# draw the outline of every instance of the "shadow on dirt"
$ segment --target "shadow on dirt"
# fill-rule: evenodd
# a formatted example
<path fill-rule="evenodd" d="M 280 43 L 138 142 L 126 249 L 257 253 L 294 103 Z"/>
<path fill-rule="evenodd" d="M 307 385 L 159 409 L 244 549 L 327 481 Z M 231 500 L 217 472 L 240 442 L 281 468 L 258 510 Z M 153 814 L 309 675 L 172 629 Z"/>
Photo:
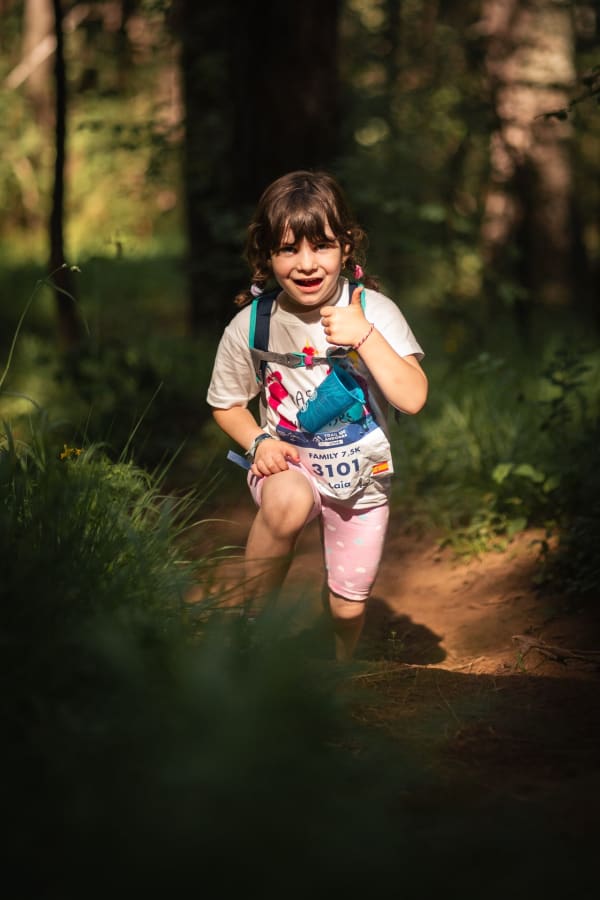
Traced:
<path fill-rule="evenodd" d="M 378 662 L 387 661 L 417 665 L 438 664 L 446 658 L 446 652 L 440 645 L 443 638 L 424 625 L 415 622 L 407 615 L 393 612 L 382 598 L 371 597 L 368 604 L 364 629 L 354 657 L 357 662 L 374 660 Z M 320 614 L 308 625 L 279 639 L 293 649 L 312 659 L 334 659 L 334 645 L 332 627 L 328 616 Z"/>
<path fill-rule="evenodd" d="M 357 660 L 391 660 L 408 664 L 424 665 L 440 663 L 446 658 L 446 652 L 440 645 L 443 638 L 424 625 L 414 622 L 409 615 L 394 612 L 382 597 L 372 596 L 368 603 L 364 629 L 356 655 Z"/>

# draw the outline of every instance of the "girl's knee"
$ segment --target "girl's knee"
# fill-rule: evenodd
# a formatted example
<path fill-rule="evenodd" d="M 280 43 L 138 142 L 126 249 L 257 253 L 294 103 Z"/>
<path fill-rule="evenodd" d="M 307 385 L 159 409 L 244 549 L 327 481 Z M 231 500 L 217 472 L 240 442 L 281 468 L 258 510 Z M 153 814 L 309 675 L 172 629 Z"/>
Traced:
<path fill-rule="evenodd" d="M 267 477 L 262 488 L 261 505 L 261 513 L 265 524 L 281 533 L 291 533 L 301 530 L 314 513 L 315 502 L 312 489 L 306 478 L 293 470 L 288 470 Z"/>

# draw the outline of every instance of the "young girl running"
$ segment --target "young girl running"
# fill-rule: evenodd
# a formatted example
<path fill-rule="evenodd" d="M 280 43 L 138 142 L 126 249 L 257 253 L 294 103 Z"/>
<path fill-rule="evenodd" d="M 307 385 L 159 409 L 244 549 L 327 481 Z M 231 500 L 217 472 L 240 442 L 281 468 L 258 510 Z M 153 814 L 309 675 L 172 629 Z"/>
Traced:
<path fill-rule="evenodd" d="M 393 470 L 387 419 L 389 405 L 409 415 L 419 412 L 426 400 L 428 383 L 419 361 L 424 354 L 395 302 L 378 292 L 376 282 L 362 271 L 366 236 L 351 215 L 339 185 L 328 173 L 295 171 L 276 180 L 264 191 L 247 233 L 246 256 L 252 275 L 252 287 L 235 298 L 241 309 L 224 330 L 217 352 L 207 398 L 218 426 L 243 448 L 249 462 L 248 485 L 258 509 L 246 543 L 246 568 L 255 603 L 275 595 L 285 580 L 297 539 L 307 523 L 320 516 L 328 590 L 328 605 L 334 629 L 336 659 L 350 660 L 362 631 L 366 604 L 379 567 L 388 522 L 390 481 Z M 248 408 L 248 403 L 259 394 L 259 423 Z"/>

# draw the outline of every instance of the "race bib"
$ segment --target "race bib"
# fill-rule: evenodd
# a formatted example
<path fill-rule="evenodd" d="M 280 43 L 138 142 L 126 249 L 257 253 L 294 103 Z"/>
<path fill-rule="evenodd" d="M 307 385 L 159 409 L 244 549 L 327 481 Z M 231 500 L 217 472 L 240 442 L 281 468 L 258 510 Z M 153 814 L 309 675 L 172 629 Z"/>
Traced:
<path fill-rule="evenodd" d="M 279 438 L 295 446 L 298 451 L 301 463 L 316 479 L 320 493 L 335 499 L 347 499 L 363 489 L 375 479 L 394 474 L 390 444 L 384 432 L 370 414 L 359 423 L 345 423 L 337 430 L 313 434 L 301 431 L 295 431 L 277 425 L 277 433 Z"/>

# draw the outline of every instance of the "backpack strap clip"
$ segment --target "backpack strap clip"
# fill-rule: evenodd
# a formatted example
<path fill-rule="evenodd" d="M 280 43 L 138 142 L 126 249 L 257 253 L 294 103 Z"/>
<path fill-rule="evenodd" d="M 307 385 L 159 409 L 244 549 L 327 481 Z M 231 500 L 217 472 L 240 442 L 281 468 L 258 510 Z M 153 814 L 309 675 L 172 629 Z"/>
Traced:
<path fill-rule="evenodd" d="M 315 356 L 306 352 L 277 353 L 268 349 L 271 316 L 273 303 L 280 292 L 279 288 L 254 298 L 251 308 L 248 344 L 255 363 L 256 376 L 258 384 L 264 384 L 266 363 L 273 362 L 290 368 L 309 367 L 316 365 L 331 365 L 333 360 L 346 356 L 349 348 L 339 346 L 328 352 L 326 356 Z M 361 285 L 351 281 L 348 285 L 350 299 L 354 290 Z M 361 305 L 365 307 L 364 289 L 361 295 Z"/>

